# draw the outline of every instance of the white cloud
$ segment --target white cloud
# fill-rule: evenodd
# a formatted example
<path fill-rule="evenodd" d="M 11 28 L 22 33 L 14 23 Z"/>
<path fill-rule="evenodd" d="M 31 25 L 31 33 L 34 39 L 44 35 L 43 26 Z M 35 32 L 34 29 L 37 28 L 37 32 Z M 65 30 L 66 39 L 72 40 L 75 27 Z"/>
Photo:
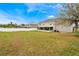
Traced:
<path fill-rule="evenodd" d="M 19 16 L 13 16 L 10 14 L 9 14 L 6 12 L 2 10 L 0 10 L 0 24 L 7 24 L 11 22 L 19 24 L 24 23 L 26 23 L 25 19 Z"/>
<path fill-rule="evenodd" d="M 58 4 L 52 7 L 55 8 L 59 10 L 61 9 L 62 10 L 65 8 L 60 4 Z"/>
<path fill-rule="evenodd" d="M 28 13 L 34 10 L 31 9 L 28 9 L 27 11 Z"/>
<path fill-rule="evenodd" d="M 27 3 L 29 4 L 25 4 L 28 8 L 27 12 L 29 13 L 37 10 L 38 11 L 45 14 L 47 14 L 51 11 L 47 11 L 49 10 L 53 11 L 51 10 L 56 9 L 59 11 L 64 9 L 62 5 L 63 4 L 58 3 L 54 5 L 53 3 L 49 4 L 46 4 L 42 3 L 44 4 L 40 3 L 29 3 L 31 4 Z M 51 13 L 53 13 L 52 11 Z"/>
<path fill-rule="evenodd" d="M 52 15 L 49 15 L 48 18 L 54 18 L 56 16 Z"/>
<path fill-rule="evenodd" d="M 39 4 L 29 3 L 27 4 L 25 4 L 28 8 L 27 12 L 31 12 L 37 9 L 36 6 Z"/>
<path fill-rule="evenodd" d="M 24 12 L 20 11 L 22 10 L 16 9 L 15 10 L 17 14 L 22 14 Z"/>
<path fill-rule="evenodd" d="M 47 12 L 46 9 L 50 8 L 48 9 L 53 8 L 53 5 L 52 4 L 48 5 L 47 5 L 43 3 L 44 4 L 40 3 L 27 3 L 29 4 L 25 4 L 28 8 L 27 12 L 30 13 L 28 12 L 32 12 L 36 10 L 37 10 L 43 13 L 46 13 Z"/>

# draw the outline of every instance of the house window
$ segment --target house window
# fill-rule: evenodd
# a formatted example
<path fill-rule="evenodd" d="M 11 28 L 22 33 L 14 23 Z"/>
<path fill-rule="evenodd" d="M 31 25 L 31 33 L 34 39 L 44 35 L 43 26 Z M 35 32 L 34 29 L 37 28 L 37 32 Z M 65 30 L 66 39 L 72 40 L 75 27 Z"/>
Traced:
<path fill-rule="evenodd" d="M 38 24 L 41 25 L 45 25 L 43 24 Z"/>
<path fill-rule="evenodd" d="M 44 25 L 44 24 L 43 23 L 43 25 Z"/>
<path fill-rule="evenodd" d="M 41 25 L 40 23 L 39 25 Z"/>
<path fill-rule="evenodd" d="M 50 25 L 52 25 L 51 23 Z"/>

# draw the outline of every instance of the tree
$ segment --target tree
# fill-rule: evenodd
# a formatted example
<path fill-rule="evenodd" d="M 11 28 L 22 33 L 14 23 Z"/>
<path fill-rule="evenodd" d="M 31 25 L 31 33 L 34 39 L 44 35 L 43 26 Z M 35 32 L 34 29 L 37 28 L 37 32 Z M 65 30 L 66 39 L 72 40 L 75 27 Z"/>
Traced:
<path fill-rule="evenodd" d="M 79 4 L 77 3 L 71 3 L 67 4 L 62 4 L 62 8 L 60 8 L 60 17 L 58 18 L 63 19 L 64 22 L 62 23 L 67 23 L 64 21 L 68 21 L 68 22 L 70 25 L 74 23 L 75 25 L 75 31 L 78 31 L 78 27 L 79 17 Z"/>
<path fill-rule="evenodd" d="M 21 24 L 21 26 L 25 26 L 25 24 Z"/>
<path fill-rule="evenodd" d="M 10 22 L 11 26 L 13 23 L 14 22 Z"/>

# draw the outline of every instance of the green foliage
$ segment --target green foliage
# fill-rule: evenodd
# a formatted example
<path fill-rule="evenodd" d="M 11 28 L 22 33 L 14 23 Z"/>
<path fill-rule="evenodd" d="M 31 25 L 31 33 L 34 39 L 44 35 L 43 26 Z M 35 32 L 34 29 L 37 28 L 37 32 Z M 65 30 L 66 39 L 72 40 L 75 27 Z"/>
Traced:
<path fill-rule="evenodd" d="M 0 27 L 5 28 L 16 28 L 17 25 L 15 24 L 0 24 Z"/>
<path fill-rule="evenodd" d="M 25 24 L 21 24 L 21 26 L 25 26 Z"/>
<path fill-rule="evenodd" d="M 75 36 L 78 37 L 79 37 L 79 31 L 77 32 L 75 32 Z"/>

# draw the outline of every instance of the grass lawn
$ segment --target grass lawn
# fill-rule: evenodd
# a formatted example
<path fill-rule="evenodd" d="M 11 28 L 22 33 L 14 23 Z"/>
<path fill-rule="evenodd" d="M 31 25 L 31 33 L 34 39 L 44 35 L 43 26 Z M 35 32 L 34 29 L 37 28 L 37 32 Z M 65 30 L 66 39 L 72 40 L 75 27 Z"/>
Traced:
<path fill-rule="evenodd" d="M 19 55 L 20 56 L 24 55 L 29 56 L 27 55 L 33 56 L 31 55 L 35 56 L 39 55 L 37 56 L 45 56 L 43 55 L 48 56 L 58 56 L 62 55 L 60 56 L 64 55 L 63 56 L 65 55 L 70 56 L 68 55 L 73 56 L 71 55 L 76 56 L 78 55 L 79 57 L 79 37 L 77 36 L 73 33 L 61 33 L 47 32 L 39 32 L 33 31 L 35 32 L 29 31 L 31 32 L 0 32 L 0 55 L 4 56 L 5 54 L 5 56 L 9 55 L 10 57 L 10 55 L 14 56 L 15 54 L 15 56 Z"/>

